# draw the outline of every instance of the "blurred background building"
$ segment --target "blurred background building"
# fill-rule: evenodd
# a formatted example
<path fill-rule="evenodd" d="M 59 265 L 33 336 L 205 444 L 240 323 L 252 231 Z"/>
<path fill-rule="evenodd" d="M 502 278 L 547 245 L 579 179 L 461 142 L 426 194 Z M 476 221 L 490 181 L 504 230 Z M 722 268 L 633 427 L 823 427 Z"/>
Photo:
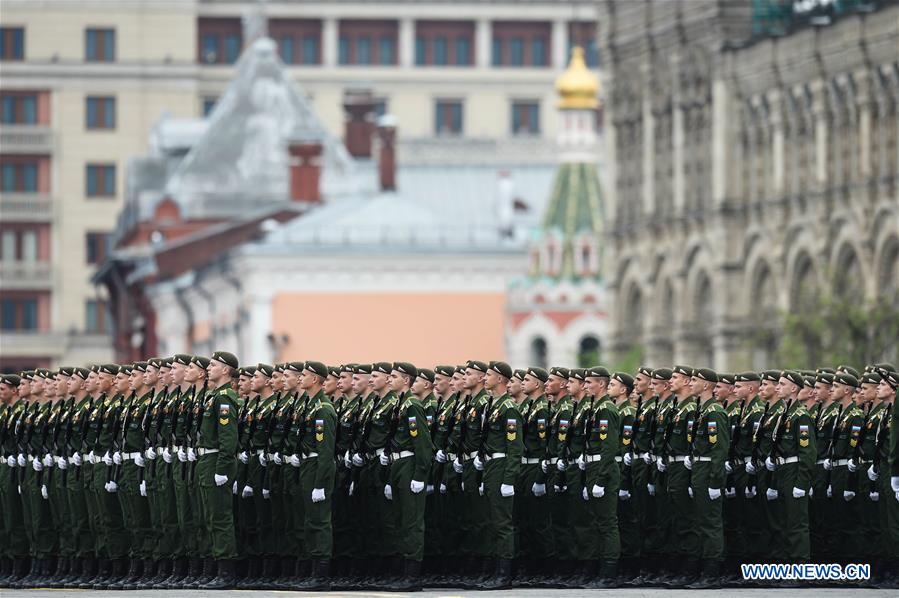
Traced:
<path fill-rule="evenodd" d="M 610 213 L 606 247 L 610 257 L 609 286 L 613 307 L 612 351 L 619 357 L 630 353 L 652 364 L 679 362 L 707 364 L 721 370 L 768 366 L 773 363 L 784 313 L 801 314 L 823 293 L 850 296 L 861 306 L 878 297 L 898 297 L 899 267 L 899 6 L 894 0 L 868 1 L 810 0 L 793 2 L 692 0 L 683 2 L 599 2 L 600 41 L 606 97 L 606 152 Z"/>

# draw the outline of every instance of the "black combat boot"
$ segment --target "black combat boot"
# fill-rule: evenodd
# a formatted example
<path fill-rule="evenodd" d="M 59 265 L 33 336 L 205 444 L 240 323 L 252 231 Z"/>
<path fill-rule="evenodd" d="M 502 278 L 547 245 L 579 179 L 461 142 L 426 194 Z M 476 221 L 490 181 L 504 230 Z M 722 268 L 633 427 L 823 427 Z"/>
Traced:
<path fill-rule="evenodd" d="M 68 574 L 71 564 L 71 559 L 68 557 L 58 557 L 55 569 L 45 580 L 43 584 L 47 587 L 57 589 L 61 589 L 63 586 L 62 581 Z"/>
<path fill-rule="evenodd" d="M 663 584 L 664 587 L 671 589 L 682 588 L 696 581 L 698 576 L 699 564 L 699 560 L 692 556 L 682 557 L 682 565 L 680 574 L 673 577 Z"/>
<path fill-rule="evenodd" d="M 506 589 L 512 587 L 512 563 L 511 559 L 501 559 L 496 560 L 496 565 L 493 576 L 489 578 L 477 587 L 481 590 L 497 590 Z"/>
<path fill-rule="evenodd" d="M 194 582 L 202 576 L 203 566 L 204 560 L 198 557 L 190 557 L 188 565 L 188 570 L 186 576 L 182 579 L 179 587 L 174 589 L 190 589 Z"/>
<path fill-rule="evenodd" d="M 28 563 L 28 558 L 15 558 L 10 561 L 11 568 L 9 573 L 6 577 L 0 584 L 0 588 L 10 588 L 24 577 L 27 571 Z"/>
<path fill-rule="evenodd" d="M 237 589 L 253 589 L 260 582 L 259 579 L 262 568 L 262 562 L 260 558 L 256 557 L 249 557 L 247 560 L 246 574 L 243 579 L 238 581 L 236 585 Z"/>
<path fill-rule="evenodd" d="M 112 564 L 111 560 L 107 558 L 98 558 L 96 561 L 96 567 L 94 571 L 94 575 L 89 577 L 86 575 L 86 580 L 78 584 L 78 589 L 93 589 L 94 585 L 99 583 L 102 579 L 107 579 L 110 575 Z"/>
<path fill-rule="evenodd" d="M 124 590 L 128 586 L 133 585 L 140 577 L 142 570 L 142 560 L 135 558 L 129 559 L 129 565 L 128 570 L 124 577 L 108 584 L 105 589 L 112 590 Z"/>
<path fill-rule="evenodd" d="M 311 562 L 311 573 L 307 579 L 300 581 L 294 588 L 303 591 L 314 591 L 327 592 L 331 590 L 330 575 L 330 559 L 316 559 Z"/>
<path fill-rule="evenodd" d="M 171 560 L 170 567 L 171 575 L 154 586 L 154 589 L 176 589 L 180 584 L 181 580 L 186 576 L 187 568 L 187 559 L 183 557 L 179 557 Z"/>
<path fill-rule="evenodd" d="M 158 563 L 152 559 L 144 559 L 142 563 L 142 574 L 139 578 L 135 580 L 131 587 L 127 587 L 124 589 L 152 589 L 152 579 L 156 576 Z"/>
<path fill-rule="evenodd" d="M 35 558 L 25 558 L 26 566 L 25 573 L 17 580 L 10 583 L 9 587 L 15 589 L 21 589 L 30 587 L 30 583 L 37 575 L 39 567 L 39 560 Z"/>
<path fill-rule="evenodd" d="M 0 557 L 0 587 L 5 587 L 4 585 L 12 574 L 12 558 Z"/>
<path fill-rule="evenodd" d="M 98 559 L 92 556 L 81 559 L 82 563 L 81 570 L 79 576 L 71 578 L 64 586 L 67 589 L 75 589 L 80 588 L 82 584 L 85 584 L 96 576 L 98 568 Z"/>
<path fill-rule="evenodd" d="M 703 562 L 702 567 L 702 572 L 699 578 L 684 587 L 688 589 L 716 589 L 721 587 L 720 578 L 720 562 L 717 560 L 708 560 Z"/>
<path fill-rule="evenodd" d="M 614 559 L 602 559 L 599 564 L 599 571 L 597 577 L 592 581 L 584 586 L 585 589 L 604 589 L 617 588 L 619 580 L 618 577 L 618 560 Z"/>
<path fill-rule="evenodd" d="M 60 588 L 64 588 L 69 584 L 80 577 L 82 573 L 85 559 L 78 557 L 71 557 L 69 560 L 69 566 L 67 574 L 60 580 Z"/>
<path fill-rule="evenodd" d="M 387 591 L 398 592 L 409 592 L 422 591 L 421 582 L 420 578 L 421 562 L 412 560 L 404 560 L 403 575 L 386 587 Z"/>
<path fill-rule="evenodd" d="M 235 584 L 235 561 L 228 559 L 217 561 L 217 576 L 207 583 L 201 586 L 201 589 L 210 590 L 223 590 L 232 589 Z"/>
<path fill-rule="evenodd" d="M 162 559 L 156 563 L 156 574 L 154 577 L 141 587 L 141 589 L 154 589 L 156 586 L 161 584 L 172 575 L 172 561 L 168 559 Z"/>
<path fill-rule="evenodd" d="M 211 557 L 203 558 L 203 566 L 201 575 L 190 583 L 189 587 L 193 589 L 198 589 L 202 586 L 207 584 L 215 578 L 217 573 L 217 568 L 215 560 Z"/>

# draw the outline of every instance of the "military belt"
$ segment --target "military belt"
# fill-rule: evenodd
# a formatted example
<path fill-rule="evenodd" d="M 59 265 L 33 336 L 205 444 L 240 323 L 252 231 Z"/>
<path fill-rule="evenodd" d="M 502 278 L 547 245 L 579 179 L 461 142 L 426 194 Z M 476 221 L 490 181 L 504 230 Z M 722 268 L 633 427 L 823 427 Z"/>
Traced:
<path fill-rule="evenodd" d="M 172 449 L 174 453 L 175 452 L 179 452 L 182 451 L 184 447 L 181 445 L 173 445 Z"/>
<path fill-rule="evenodd" d="M 390 453 L 390 458 L 395 461 L 397 460 L 414 456 L 414 452 L 410 451 L 402 451 Z"/>
<path fill-rule="evenodd" d="M 455 461 L 457 457 L 456 453 L 451 453 L 447 452 L 446 454 L 448 462 L 449 461 Z"/>
<path fill-rule="evenodd" d="M 504 458 L 507 456 L 506 453 L 496 452 L 498 453 L 492 453 L 485 455 L 485 460 L 488 461 L 495 459 Z"/>
<path fill-rule="evenodd" d="M 257 456 L 265 454 L 265 450 L 264 448 L 261 448 L 251 451 L 252 454 L 258 455 Z"/>
<path fill-rule="evenodd" d="M 847 466 L 851 461 L 851 459 L 837 459 L 839 460 L 834 460 L 832 463 L 833 466 Z"/>
<path fill-rule="evenodd" d="M 685 455 L 678 455 L 676 456 L 670 456 L 668 457 L 668 461 L 669 463 L 676 462 L 682 462 L 688 457 Z"/>
<path fill-rule="evenodd" d="M 540 458 L 530 458 L 522 457 L 521 460 L 521 464 L 531 465 L 540 463 Z"/>
<path fill-rule="evenodd" d="M 615 456 L 614 460 L 619 463 L 623 462 L 623 457 L 621 456 Z"/>
<path fill-rule="evenodd" d="M 306 459 L 314 457 L 318 457 L 320 455 L 316 452 L 310 452 L 308 453 L 304 453 L 300 454 L 301 458 Z"/>
<path fill-rule="evenodd" d="M 556 463 L 560 460 L 556 457 L 553 457 L 547 460 L 551 464 L 558 464 Z"/>
<path fill-rule="evenodd" d="M 142 454 L 140 451 L 136 451 L 138 452 L 122 453 L 121 452 L 121 456 L 123 460 L 131 460 L 135 459 Z"/>
<path fill-rule="evenodd" d="M 799 456 L 794 456 L 785 458 L 779 456 L 775 461 L 777 465 L 781 465 L 786 464 L 795 463 L 799 462 Z"/>
<path fill-rule="evenodd" d="M 94 464 L 98 464 L 102 462 L 102 457 L 100 457 L 96 455 L 91 456 L 89 455 L 87 460 L 91 463 Z"/>
<path fill-rule="evenodd" d="M 218 453 L 220 449 L 212 448 L 198 448 L 196 451 L 198 456 L 205 456 L 203 455 Z"/>
<path fill-rule="evenodd" d="M 709 457 L 705 457 L 701 456 L 700 457 L 696 457 L 692 460 L 695 462 L 711 462 L 713 458 Z"/>
<path fill-rule="evenodd" d="M 654 456 L 649 452 L 644 452 L 636 455 L 638 457 L 645 460 L 647 458 L 651 458 Z"/>
<path fill-rule="evenodd" d="M 583 460 L 587 463 L 599 462 L 602 458 L 602 454 L 599 454 L 595 455 L 585 455 Z"/>

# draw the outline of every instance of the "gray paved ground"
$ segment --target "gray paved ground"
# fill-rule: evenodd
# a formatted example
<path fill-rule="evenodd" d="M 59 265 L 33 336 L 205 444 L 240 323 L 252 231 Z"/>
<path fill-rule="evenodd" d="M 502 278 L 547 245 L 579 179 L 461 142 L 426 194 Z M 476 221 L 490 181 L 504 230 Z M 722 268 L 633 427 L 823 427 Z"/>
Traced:
<path fill-rule="evenodd" d="M 552 596 L 571 598 L 602 596 L 621 596 L 631 598 L 674 598 L 724 596 L 736 596 L 748 598 L 769 598 L 775 591 L 778 598 L 813 598 L 824 597 L 839 598 L 845 595 L 896 598 L 896 590 L 844 589 L 783 589 L 779 590 L 759 589 L 746 590 L 730 589 L 711 591 L 647 589 L 577 590 L 546 590 L 542 589 L 483 592 L 456 591 L 449 589 L 422 592 L 415 595 L 432 598 L 456 598 L 469 596 L 490 597 L 536 597 Z M 185 595 L 194 598 L 282 598 L 286 595 L 314 597 L 318 596 L 332 598 L 341 596 L 365 598 L 384 598 L 403 594 L 383 592 L 341 592 L 323 593 L 271 591 L 236 591 L 224 592 L 197 590 L 191 591 L 174 590 L 170 591 L 110 591 L 96 592 L 88 590 L 7 590 L 0 590 L 2 598 L 59 598 L 66 596 L 82 598 L 89 595 L 105 598 L 180 598 Z"/>

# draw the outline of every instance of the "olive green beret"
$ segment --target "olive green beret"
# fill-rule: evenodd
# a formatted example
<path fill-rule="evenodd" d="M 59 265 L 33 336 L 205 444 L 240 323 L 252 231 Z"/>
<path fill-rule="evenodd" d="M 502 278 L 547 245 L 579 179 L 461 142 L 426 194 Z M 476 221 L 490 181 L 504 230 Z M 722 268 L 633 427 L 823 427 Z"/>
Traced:
<path fill-rule="evenodd" d="M 371 374 L 372 370 L 372 364 L 359 364 L 354 367 L 354 373 L 359 374 Z"/>
<path fill-rule="evenodd" d="M 861 376 L 858 370 L 851 366 L 845 365 L 841 365 L 837 367 L 837 373 L 846 373 L 850 374 L 857 379 Z"/>
<path fill-rule="evenodd" d="M 492 370 L 508 379 L 512 378 L 513 371 L 511 367 L 508 363 L 501 361 L 491 361 L 488 366 L 490 370 Z"/>
<path fill-rule="evenodd" d="M 760 381 L 760 377 L 758 373 L 749 371 L 735 374 L 735 382 L 755 382 Z"/>
<path fill-rule="evenodd" d="M 50 370 L 49 370 L 45 368 L 37 368 L 35 371 L 35 375 L 46 378 L 50 374 Z"/>
<path fill-rule="evenodd" d="M 856 377 L 848 373 L 843 372 L 835 375 L 835 383 L 838 383 L 856 388 L 860 387 L 858 381 Z"/>
<path fill-rule="evenodd" d="M 129 364 L 123 364 L 118 367 L 118 374 L 129 375 L 133 372 L 133 365 Z M 95 370 L 89 368 L 89 372 Z"/>
<path fill-rule="evenodd" d="M 527 375 L 527 371 L 524 369 L 515 369 L 513 373 L 513 378 L 523 381 L 526 375 Z"/>
<path fill-rule="evenodd" d="M 672 369 L 666 368 L 655 368 L 652 372 L 652 378 L 656 380 L 670 380 L 673 373 Z"/>
<path fill-rule="evenodd" d="M 395 362 L 392 367 L 392 370 L 395 370 L 406 375 L 408 375 L 414 378 L 417 374 L 418 370 L 413 364 L 406 362 Z"/>
<path fill-rule="evenodd" d="M 815 384 L 816 380 L 815 376 L 808 375 L 804 375 L 803 378 L 806 387 L 813 388 Z"/>
<path fill-rule="evenodd" d="M 441 375 L 451 377 L 455 371 L 455 366 L 443 365 L 439 365 L 435 367 L 435 373 Z"/>
<path fill-rule="evenodd" d="M 218 361 L 230 367 L 235 369 L 239 367 L 239 362 L 236 356 L 230 352 L 222 351 L 215 351 L 210 359 Z"/>
<path fill-rule="evenodd" d="M 885 378 L 885 372 L 895 372 L 896 368 L 893 364 L 889 363 L 880 363 L 874 365 L 875 371 Z"/>
<path fill-rule="evenodd" d="M 675 365 L 671 373 L 678 373 L 683 375 L 692 377 L 694 374 L 694 369 L 691 367 L 679 365 Z"/>
<path fill-rule="evenodd" d="M 798 372 L 790 370 L 786 370 L 781 373 L 781 377 L 786 379 L 795 384 L 800 388 L 804 385 L 804 381 L 802 376 Z"/>
<path fill-rule="evenodd" d="M 867 373 L 863 374 L 860 380 L 860 384 L 879 384 L 883 378 L 879 374 L 872 372 Z"/>
<path fill-rule="evenodd" d="M 283 372 L 287 367 L 287 363 L 276 363 L 278 364 L 274 364 L 273 369 L 275 371 L 279 371 Z"/>
<path fill-rule="evenodd" d="M 80 377 L 84 380 L 86 380 L 90 374 L 90 370 L 86 368 L 73 368 L 73 375 Z"/>
<path fill-rule="evenodd" d="M 290 362 L 285 364 L 285 370 L 290 370 L 302 373 L 305 367 L 305 362 L 301 361 L 297 361 L 295 362 Z"/>
<path fill-rule="evenodd" d="M 70 366 L 65 366 L 58 369 L 58 373 L 67 376 L 72 376 L 74 371 L 74 367 Z"/>
<path fill-rule="evenodd" d="M 899 387 L 899 372 L 893 371 L 888 370 L 883 377 L 887 382 L 889 384 L 894 388 Z"/>
<path fill-rule="evenodd" d="M 527 375 L 531 375 L 537 378 L 542 382 L 546 382 L 548 380 L 549 374 L 544 368 L 536 367 L 532 366 L 527 369 Z"/>
<path fill-rule="evenodd" d="M 633 390 L 634 382 L 634 378 L 628 374 L 623 372 L 615 372 L 612 376 L 612 380 L 616 380 L 627 387 L 629 391 Z"/>
<path fill-rule="evenodd" d="M 347 363 L 348 364 L 343 364 L 339 367 L 340 373 L 353 373 L 355 372 L 355 368 L 357 364 Z"/>
<path fill-rule="evenodd" d="M 716 383 L 719 381 L 719 377 L 715 371 L 708 368 L 699 368 L 694 370 L 693 376 L 697 377 L 701 379 L 709 382 Z"/>
<path fill-rule="evenodd" d="M 187 354 L 176 354 L 173 358 L 173 362 L 185 365 L 189 365 L 191 361 L 192 356 Z"/>
<path fill-rule="evenodd" d="M 718 374 L 719 382 L 731 385 L 735 384 L 736 379 L 736 375 L 731 373 Z"/>
<path fill-rule="evenodd" d="M 587 370 L 583 368 L 573 368 L 569 370 L 569 379 L 573 378 L 577 380 L 584 381 L 586 377 Z"/>
<path fill-rule="evenodd" d="M 466 368 L 472 368 L 481 372 L 486 373 L 488 369 L 488 364 L 482 361 L 473 360 L 469 360 L 466 364 Z"/>
<path fill-rule="evenodd" d="M 20 376 L 13 374 L 7 374 L 2 377 L 2 383 L 6 384 L 13 387 L 17 387 L 21 380 Z"/>
<path fill-rule="evenodd" d="M 34 370 L 26 370 L 20 372 L 20 379 L 31 379 L 34 375 L 35 374 Z"/>
<path fill-rule="evenodd" d="M 833 384 L 835 377 L 833 373 L 823 372 L 818 372 L 815 377 L 816 383 Z"/>
<path fill-rule="evenodd" d="M 260 363 L 256 366 L 254 374 L 258 372 L 262 373 L 265 377 L 271 377 L 274 372 L 274 368 L 268 364 Z"/>
<path fill-rule="evenodd" d="M 328 369 L 326 365 L 321 362 L 315 361 L 307 361 L 305 364 L 304 369 L 310 371 L 315 374 L 325 379 L 328 375 Z"/>
<path fill-rule="evenodd" d="M 550 368 L 549 373 L 551 377 L 553 375 L 567 379 L 569 376 L 569 369 L 564 367 L 555 366 Z"/>
<path fill-rule="evenodd" d="M 192 356 L 192 363 L 199 365 L 204 370 L 208 367 L 211 362 L 211 359 L 204 356 Z"/>
<path fill-rule="evenodd" d="M 653 368 L 651 368 L 647 366 L 639 366 L 637 370 L 638 374 L 642 374 L 647 376 L 651 376 L 652 374 Z"/>
<path fill-rule="evenodd" d="M 836 372 L 834 368 L 826 367 L 820 367 L 816 369 L 816 374 L 824 373 L 831 374 L 835 374 Z"/>
<path fill-rule="evenodd" d="M 163 358 L 159 357 L 154 357 L 147 360 L 148 367 L 151 366 L 157 368 L 161 367 L 163 363 Z"/>
<path fill-rule="evenodd" d="M 761 371 L 760 376 L 761 380 L 765 380 L 777 382 L 780 378 L 781 374 L 781 370 L 766 370 L 762 372 Z"/>
<path fill-rule="evenodd" d="M 467 370 L 467 366 L 464 365 L 456 366 L 455 373 L 462 374 L 466 374 Z"/>
<path fill-rule="evenodd" d="M 393 368 L 393 364 L 389 362 L 376 362 L 372 364 L 372 369 L 373 373 L 378 372 L 386 374 L 390 374 Z"/>
<path fill-rule="evenodd" d="M 132 365 L 132 371 L 135 371 L 146 372 L 148 364 L 149 363 L 142 361 L 138 361 L 140 362 L 134 362 Z"/>
<path fill-rule="evenodd" d="M 426 368 L 419 368 L 418 371 L 417 376 L 423 378 L 429 382 L 433 382 L 435 377 L 434 371 Z"/>
<path fill-rule="evenodd" d="M 329 366 L 327 367 L 328 373 L 328 375 L 337 378 L 339 378 L 342 368 L 341 366 Z"/>

